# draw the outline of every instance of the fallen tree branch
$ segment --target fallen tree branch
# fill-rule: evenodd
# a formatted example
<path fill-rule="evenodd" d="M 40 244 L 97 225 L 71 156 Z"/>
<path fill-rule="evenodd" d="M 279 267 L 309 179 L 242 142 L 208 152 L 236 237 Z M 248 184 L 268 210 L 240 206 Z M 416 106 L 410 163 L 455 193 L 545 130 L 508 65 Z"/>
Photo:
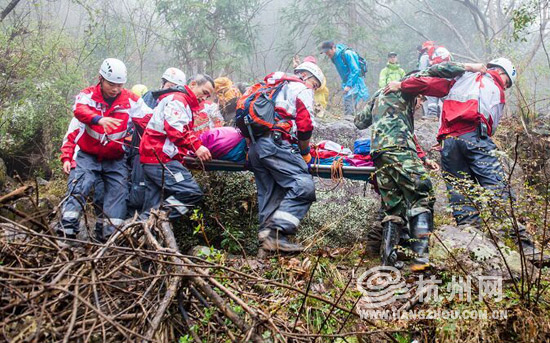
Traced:
<path fill-rule="evenodd" d="M 9 193 L 0 197 L 0 204 L 2 204 L 14 201 L 20 198 L 27 196 L 31 194 L 34 188 L 30 185 L 26 185 L 21 187 L 20 187 Z"/>

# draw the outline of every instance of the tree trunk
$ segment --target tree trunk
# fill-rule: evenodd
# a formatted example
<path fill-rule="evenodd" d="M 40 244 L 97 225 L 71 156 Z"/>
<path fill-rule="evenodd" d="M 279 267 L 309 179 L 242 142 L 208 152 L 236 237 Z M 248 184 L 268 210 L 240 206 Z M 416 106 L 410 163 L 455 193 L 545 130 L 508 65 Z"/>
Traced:
<path fill-rule="evenodd" d="M 4 20 L 7 15 L 13 10 L 20 1 L 21 0 L 12 0 L 8 5 L 2 12 L 0 15 L 0 22 Z"/>

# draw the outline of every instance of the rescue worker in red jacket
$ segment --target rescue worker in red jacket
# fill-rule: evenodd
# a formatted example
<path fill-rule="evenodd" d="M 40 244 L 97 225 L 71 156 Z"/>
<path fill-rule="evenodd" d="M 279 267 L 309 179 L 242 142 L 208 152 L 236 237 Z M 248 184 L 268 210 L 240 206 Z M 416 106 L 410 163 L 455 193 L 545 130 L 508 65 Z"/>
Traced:
<path fill-rule="evenodd" d="M 289 241 L 288 237 L 295 234 L 300 223 L 312 204 L 316 199 L 314 182 L 308 170 L 308 164 L 311 160 L 309 143 L 314 127 L 314 91 L 324 83 L 324 76 L 320 68 L 315 63 L 305 62 L 295 68 L 295 75 L 288 75 L 282 72 L 275 72 L 265 77 L 265 84 L 274 86 L 285 83 L 275 98 L 275 111 L 282 124 L 287 126 L 283 131 L 270 131 L 257 139 L 250 144 L 248 156 L 251 168 L 254 173 L 257 186 L 260 224 L 259 237 L 262 249 L 267 251 L 298 252 L 303 250 L 303 246 Z M 297 144 L 296 149 L 291 144 Z"/>
<path fill-rule="evenodd" d="M 496 153 L 497 149 L 491 138 L 496 130 L 502 116 L 505 104 L 505 90 L 510 88 L 516 80 L 517 72 L 511 61 L 505 58 L 498 58 L 489 62 L 483 72 L 468 72 L 464 69 L 461 75 L 449 80 L 436 79 L 428 77 L 410 78 L 402 82 L 393 82 L 388 85 L 388 91 L 399 90 L 413 94 L 422 93 L 429 88 L 437 91 L 439 97 L 446 96 L 443 106 L 441 122 L 437 138 L 441 145 L 441 165 L 450 195 L 450 202 L 457 225 L 480 225 L 479 213 L 472 202 L 468 200 L 453 186 L 458 180 L 469 179 L 492 191 L 495 196 L 504 200 L 509 196 L 504 172 Z M 519 238 L 524 251 L 531 256 L 535 251 L 532 241 L 524 227 L 520 227 Z M 429 70 L 436 72 L 440 69 L 446 69 L 447 65 L 434 65 Z M 515 237 L 515 232 L 506 232 L 502 231 Z"/>
<path fill-rule="evenodd" d="M 211 160 L 210 151 L 202 143 L 193 129 L 193 115 L 198 111 L 200 103 L 211 97 L 214 93 L 214 81 L 210 76 L 203 74 L 198 74 L 189 81 L 187 86 L 174 87 L 172 92 L 165 93 L 159 97 L 159 102 L 141 140 L 140 149 L 140 160 L 142 164 L 146 182 L 145 203 L 140 217 L 144 219 L 148 217 L 151 209 L 160 207 L 162 202 L 163 207 L 170 209 L 170 218 L 176 218 L 187 213 L 190 207 L 202 200 L 203 193 L 191 174 L 183 165 L 183 158 L 191 153 L 195 155 L 203 162 Z M 166 199 L 160 198 L 163 193 Z"/>
<path fill-rule="evenodd" d="M 127 182 L 128 170 L 125 164 L 125 154 L 127 150 L 124 140 L 128 134 L 128 128 L 132 124 L 142 127 L 146 125 L 152 114 L 152 110 L 144 103 L 142 99 L 123 87 L 127 80 L 127 68 L 121 60 L 110 58 L 103 61 L 99 71 L 99 83 L 83 90 L 77 96 L 73 110 L 75 118 L 81 122 L 81 129 L 75 141 L 80 149 L 76 158 L 75 183 L 73 191 L 64 204 L 62 210 L 61 228 L 58 233 L 62 236 L 73 238 L 78 234 L 80 217 L 83 210 L 82 205 L 86 203 L 86 198 L 99 177 L 103 179 L 105 189 L 103 212 L 105 216 L 103 230 L 99 240 L 104 241 L 114 232 L 115 228 L 121 225 L 126 215 L 126 201 L 128 193 Z"/>
<path fill-rule="evenodd" d="M 129 213 L 129 217 L 132 217 L 136 211 L 140 213 L 143 207 L 146 189 L 145 178 L 140 161 L 139 148 L 144 129 L 136 127 L 131 138 L 131 147 L 128 157 L 128 162 L 131 172 L 131 176 L 129 184 L 129 196 L 127 204 Z M 144 102 L 153 110 L 158 104 L 158 99 L 162 94 L 173 91 L 170 88 L 178 86 L 184 87 L 187 83 L 187 78 L 184 72 L 178 68 L 170 67 L 163 74 L 161 78 L 161 88 L 157 90 L 152 90 L 145 93 L 142 97 Z"/>
<path fill-rule="evenodd" d="M 79 149 L 75 141 L 81 131 L 81 124 L 74 116 L 70 123 L 62 144 L 60 160 L 61 160 L 63 172 L 68 175 L 67 185 L 68 183 L 67 195 L 72 194 L 75 183 L 75 179 L 76 159 Z M 95 227 L 96 237 L 100 237 L 103 229 L 103 209 L 104 187 L 103 181 L 101 178 L 97 178 L 93 187 L 94 191 L 93 202 L 94 208 L 94 212 L 96 216 L 96 222 Z"/>

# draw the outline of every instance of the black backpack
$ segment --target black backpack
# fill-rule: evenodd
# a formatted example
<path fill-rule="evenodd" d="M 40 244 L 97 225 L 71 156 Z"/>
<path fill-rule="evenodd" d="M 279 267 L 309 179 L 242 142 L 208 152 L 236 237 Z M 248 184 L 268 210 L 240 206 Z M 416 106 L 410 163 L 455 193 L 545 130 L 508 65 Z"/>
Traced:
<path fill-rule="evenodd" d="M 284 81 L 274 86 L 269 86 L 263 83 L 256 84 L 249 89 L 238 101 L 235 120 L 236 127 L 240 129 L 242 135 L 253 140 L 270 131 L 274 130 L 279 120 L 275 111 L 275 99 L 283 87 L 288 82 Z"/>
<path fill-rule="evenodd" d="M 365 77 L 368 71 L 368 65 L 367 61 L 354 50 L 353 49 L 348 47 L 344 49 L 341 53 L 341 58 L 344 65 L 349 68 L 349 67 L 345 58 L 345 52 L 349 50 L 350 51 L 354 53 L 358 56 L 358 58 L 360 69 L 360 77 Z"/>
<path fill-rule="evenodd" d="M 167 93 L 176 92 L 181 92 L 187 94 L 187 90 L 182 86 L 177 85 L 175 86 L 170 88 L 157 90 L 153 91 L 150 91 L 144 94 L 142 98 L 143 98 L 144 102 L 152 109 L 154 109 L 157 105 L 158 98 L 163 95 Z"/>

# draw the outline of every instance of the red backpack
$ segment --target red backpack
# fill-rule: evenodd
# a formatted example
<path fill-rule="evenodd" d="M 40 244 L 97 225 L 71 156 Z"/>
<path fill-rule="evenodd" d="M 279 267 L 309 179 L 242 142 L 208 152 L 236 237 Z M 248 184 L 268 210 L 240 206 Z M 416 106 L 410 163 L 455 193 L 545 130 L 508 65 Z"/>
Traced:
<path fill-rule="evenodd" d="M 244 136 L 253 140 L 260 137 L 270 131 L 280 131 L 287 134 L 290 134 L 289 130 L 291 126 L 288 122 L 279 116 L 275 110 L 275 100 L 282 88 L 289 82 L 304 82 L 297 77 L 286 75 L 282 73 L 272 73 L 266 77 L 264 81 L 251 86 L 238 101 L 236 111 L 235 124 Z"/>

